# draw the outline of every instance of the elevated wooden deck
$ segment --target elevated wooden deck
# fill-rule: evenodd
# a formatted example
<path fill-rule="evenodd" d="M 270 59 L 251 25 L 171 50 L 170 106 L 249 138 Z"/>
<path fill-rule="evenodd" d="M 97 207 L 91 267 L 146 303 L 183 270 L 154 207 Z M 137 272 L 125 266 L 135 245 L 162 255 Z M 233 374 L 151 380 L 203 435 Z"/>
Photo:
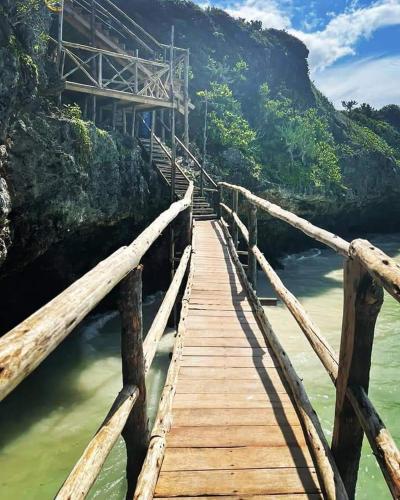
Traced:
<path fill-rule="evenodd" d="M 166 451 L 154 496 L 159 498 L 178 497 L 217 497 L 242 498 L 256 495 L 271 498 L 322 498 L 320 485 L 302 428 L 290 393 L 276 359 L 261 333 L 228 250 L 219 221 L 196 221 L 194 231 L 194 280 L 189 301 L 189 312 L 186 322 L 183 355 L 173 407 L 173 425 L 168 435 Z"/>

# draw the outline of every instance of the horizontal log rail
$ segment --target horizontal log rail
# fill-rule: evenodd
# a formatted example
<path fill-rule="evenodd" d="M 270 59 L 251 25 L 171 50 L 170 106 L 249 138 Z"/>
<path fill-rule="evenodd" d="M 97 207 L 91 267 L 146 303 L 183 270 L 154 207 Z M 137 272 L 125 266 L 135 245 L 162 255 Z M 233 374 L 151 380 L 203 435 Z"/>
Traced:
<path fill-rule="evenodd" d="M 221 187 L 243 195 L 248 204 L 257 206 L 270 214 L 285 221 L 340 253 L 347 256 L 347 262 L 356 261 L 375 281 L 365 285 L 365 279 L 355 285 L 351 275 L 345 283 L 348 298 L 353 304 L 345 303 L 340 360 L 295 296 L 288 290 L 256 244 L 248 248 L 248 252 L 253 254 L 277 294 L 285 304 L 298 324 L 337 388 L 337 399 L 334 436 L 332 448 L 350 498 L 354 495 L 362 438 L 352 445 L 353 450 L 346 448 L 345 435 L 349 441 L 357 432 L 354 421 L 360 425 L 368 440 L 394 499 L 400 497 L 400 453 L 393 439 L 367 395 L 369 375 L 369 368 L 375 322 L 380 308 L 379 295 L 379 285 L 383 286 L 397 301 L 400 296 L 400 266 L 392 259 L 365 240 L 356 240 L 350 243 L 252 194 L 246 189 L 225 183 L 219 183 Z M 221 200 L 220 206 L 232 222 L 233 232 L 239 231 L 245 244 L 249 246 L 250 236 L 249 231 L 238 215 L 238 203 L 234 197 L 234 210 Z M 353 417 L 352 426 L 346 425 L 349 415 L 349 410 L 345 410 L 343 399 L 338 406 L 339 399 L 344 397 L 351 406 Z M 365 329 L 370 329 L 369 345 L 365 345 Z M 349 290 L 356 285 L 352 298 Z M 358 356 L 362 356 L 362 363 L 357 360 Z"/>
<path fill-rule="evenodd" d="M 318 240 L 336 251 L 342 255 L 348 256 L 349 250 L 349 243 L 338 236 L 330 232 L 320 228 L 314 225 L 308 221 L 262 198 L 258 197 L 245 188 L 239 186 L 221 182 L 218 186 L 240 193 L 246 200 L 272 216 L 284 221 L 300 230 L 312 238 Z"/>
<path fill-rule="evenodd" d="M 178 215 L 192 205 L 193 184 L 191 183 L 184 197 L 180 200 L 172 203 L 170 207 L 156 218 L 129 246 L 122 247 L 100 263 L 56 297 L 9 332 L 0 338 L 0 401 L 5 397 L 45 359 L 60 343 L 105 296 L 134 268 L 139 264 L 143 256 L 165 229 Z"/>
<path fill-rule="evenodd" d="M 145 377 L 150 368 L 185 277 L 192 251 L 191 238 L 193 183 L 190 183 L 184 198 L 174 203 L 158 217 L 128 246 L 120 248 L 47 304 L 0 339 L 0 393 L 2 400 L 51 353 L 82 320 L 117 284 L 121 282 L 121 347 L 123 388 L 116 399 L 103 423 L 84 451 L 58 493 L 56 499 L 85 498 L 97 478 L 106 459 L 121 433 L 125 439 L 128 459 L 127 464 L 128 491 L 133 492 L 148 444 L 147 437 L 146 396 Z M 142 268 L 140 260 L 154 242 L 181 212 L 185 212 L 184 229 L 185 248 L 166 294 L 144 341 L 142 329 Z"/>

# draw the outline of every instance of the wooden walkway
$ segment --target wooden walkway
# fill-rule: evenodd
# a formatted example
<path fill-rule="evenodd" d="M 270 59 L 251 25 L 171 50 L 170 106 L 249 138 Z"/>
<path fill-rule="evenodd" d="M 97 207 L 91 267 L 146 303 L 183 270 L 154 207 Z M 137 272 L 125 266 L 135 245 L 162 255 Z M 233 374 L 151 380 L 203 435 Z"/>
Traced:
<path fill-rule="evenodd" d="M 173 407 L 173 424 L 167 439 L 167 448 L 154 496 L 159 498 L 178 497 L 205 497 L 248 498 L 254 496 L 284 499 L 322 498 L 319 482 L 298 416 L 275 357 L 266 343 L 258 326 L 226 245 L 222 231 L 217 221 L 197 221 L 194 230 L 194 277 L 186 326 L 183 355 Z"/>

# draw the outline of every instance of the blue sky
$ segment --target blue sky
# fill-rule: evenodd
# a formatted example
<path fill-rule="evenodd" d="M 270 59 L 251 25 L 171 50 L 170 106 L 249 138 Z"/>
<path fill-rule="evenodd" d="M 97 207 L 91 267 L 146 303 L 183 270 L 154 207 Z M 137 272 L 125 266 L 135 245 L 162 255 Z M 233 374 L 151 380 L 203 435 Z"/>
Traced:
<path fill-rule="evenodd" d="M 360 102 L 368 102 L 377 108 L 390 103 L 400 104 L 400 0 L 210 0 L 206 2 L 198 0 L 201 5 L 213 5 L 226 9 L 232 16 L 261 20 L 265 28 L 272 27 L 286 30 L 304 41 L 310 50 L 309 61 L 312 79 L 338 108 L 342 99 L 354 99 Z"/>

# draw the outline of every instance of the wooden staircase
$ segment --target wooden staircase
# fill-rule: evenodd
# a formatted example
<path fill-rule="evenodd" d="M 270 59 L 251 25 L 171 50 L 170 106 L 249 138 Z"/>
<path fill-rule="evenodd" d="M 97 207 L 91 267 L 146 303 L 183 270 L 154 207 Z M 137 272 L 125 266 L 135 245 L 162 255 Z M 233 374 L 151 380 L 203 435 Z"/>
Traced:
<path fill-rule="evenodd" d="M 166 184 L 171 188 L 171 158 L 166 147 L 161 145 L 154 141 L 153 146 L 153 164 Z M 193 205 L 193 215 L 196 220 L 209 220 L 216 219 L 217 215 L 214 209 L 204 196 L 201 195 L 200 188 L 196 187 L 194 188 Z M 189 185 L 190 180 L 182 169 L 177 164 L 175 174 L 175 193 L 178 199 L 183 198 Z M 150 156 L 150 139 L 144 138 L 138 139 L 148 159 Z"/>

